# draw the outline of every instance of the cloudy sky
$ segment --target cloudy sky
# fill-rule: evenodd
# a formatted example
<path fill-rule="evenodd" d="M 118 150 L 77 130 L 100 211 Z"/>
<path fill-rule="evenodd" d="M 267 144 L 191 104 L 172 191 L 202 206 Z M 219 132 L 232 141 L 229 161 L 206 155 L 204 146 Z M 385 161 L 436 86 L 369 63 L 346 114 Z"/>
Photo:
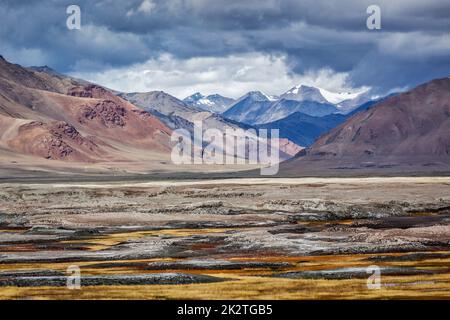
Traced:
<path fill-rule="evenodd" d="M 0 0 L 0 54 L 10 61 L 26 65 L 47 65 L 59 71 L 87 79 L 120 91 L 140 91 L 163 90 L 181 98 L 197 91 L 207 94 L 219 93 L 236 98 L 250 90 L 261 90 L 269 94 L 279 94 L 300 83 L 319 86 L 331 90 L 360 90 L 371 87 L 377 94 L 407 88 L 435 78 L 450 76 L 450 4 L 448 0 L 326 0 L 90 0 Z M 69 30 L 66 26 L 66 7 L 73 3 L 81 7 L 81 30 Z M 381 7 L 381 30 L 368 30 L 366 26 L 367 8 L 371 3 Z"/>

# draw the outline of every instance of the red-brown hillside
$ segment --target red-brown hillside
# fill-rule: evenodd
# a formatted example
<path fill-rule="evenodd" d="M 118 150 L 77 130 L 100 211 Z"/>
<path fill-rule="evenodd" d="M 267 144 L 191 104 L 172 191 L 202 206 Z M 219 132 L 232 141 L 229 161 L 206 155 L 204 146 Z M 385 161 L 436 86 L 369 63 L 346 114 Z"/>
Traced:
<path fill-rule="evenodd" d="M 0 57 L 0 122 L 6 124 L 0 131 L 0 144 L 7 150 L 49 159 L 67 160 L 84 162 L 118 160 L 124 159 L 133 160 L 133 155 L 128 153 L 130 149 L 169 154 L 171 130 L 156 118 L 102 87 L 38 69 L 29 69 L 9 63 Z"/>
<path fill-rule="evenodd" d="M 450 77 L 429 82 L 410 91 L 393 97 L 364 112 L 357 114 L 346 122 L 322 137 L 307 151 L 307 155 L 322 155 L 330 157 L 365 157 L 369 159 L 373 157 L 398 157 L 413 158 L 417 156 L 433 158 L 450 156 Z"/>

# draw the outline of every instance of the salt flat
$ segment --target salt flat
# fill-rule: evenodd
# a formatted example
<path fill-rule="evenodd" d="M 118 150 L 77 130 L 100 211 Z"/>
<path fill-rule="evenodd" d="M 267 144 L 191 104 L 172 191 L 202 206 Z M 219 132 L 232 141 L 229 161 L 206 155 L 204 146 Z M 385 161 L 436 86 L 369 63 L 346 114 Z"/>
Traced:
<path fill-rule="evenodd" d="M 123 182 L 119 181 L 112 183 L 98 183 L 94 182 L 74 183 L 51 183 L 50 186 L 55 188 L 62 187 L 66 187 L 101 188 L 114 188 L 120 186 L 125 188 L 130 187 L 156 187 L 200 185 L 265 185 L 301 185 L 318 183 L 335 184 L 423 184 L 450 183 L 450 177 L 439 177 L 432 176 L 428 177 L 365 177 L 343 178 L 334 177 L 334 178 L 309 177 L 299 178 L 241 178 L 219 179 L 191 180 L 162 180 L 143 182 L 139 180 L 135 182 Z M 49 183 L 41 184 L 37 182 L 32 184 L 35 186 L 49 187 Z"/>

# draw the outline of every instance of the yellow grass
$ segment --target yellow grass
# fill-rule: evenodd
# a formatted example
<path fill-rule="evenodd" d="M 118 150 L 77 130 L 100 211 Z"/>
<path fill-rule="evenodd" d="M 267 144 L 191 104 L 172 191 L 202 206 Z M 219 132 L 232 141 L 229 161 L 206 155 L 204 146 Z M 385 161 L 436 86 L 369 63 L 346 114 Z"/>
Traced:
<path fill-rule="evenodd" d="M 199 234 L 222 233 L 233 229 L 219 228 L 211 228 L 209 229 L 170 229 L 160 230 L 144 231 L 140 231 L 121 233 L 116 233 L 104 235 L 87 239 L 88 240 L 72 240 L 60 241 L 60 243 L 73 244 L 85 244 L 86 242 L 85 248 L 91 251 L 96 251 L 103 250 L 108 248 L 125 242 L 133 239 L 137 239 L 148 236 L 163 236 L 186 237 Z"/>
<path fill-rule="evenodd" d="M 142 270 L 124 267 L 90 268 L 91 265 L 104 262 L 111 263 L 136 262 L 146 263 L 162 261 L 172 261 L 176 259 L 156 259 L 67 263 L 19 264 L 0 264 L 0 270 L 52 269 L 64 272 L 69 265 L 76 264 L 81 267 L 82 275 L 111 274 L 136 274 L 160 272 L 177 272 L 203 274 L 228 279 L 223 282 L 203 284 L 177 285 L 104 286 L 84 287 L 80 290 L 70 290 L 64 287 L 60 288 L 51 287 L 27 288 L 6 287 L 0 288 L 0 299 L 155 299 L 312 299 L 430 299 L 434 298 L 443 299 L 450 299 L 450 275 L 448 271 L 450 264 L 450 258 L 443 259 L 429 259 L 421 261 L 405 261 L 375 264 L 381 266 L 385 264 L 391 266 L 413 266 L 426 269 L 446 270 L 447 273 L 428 275 L 402 276 L 382 276 L 382 288 L 378 290 L 369 290 L 366 283 L 366 279 L 334 280 L 316 279 L 289 279 L 269 277 L 277 271 L 267 269 L 217 270 L 166 270 L 162 271 Z M 293 271 L 329 269 L 359 266 L 363 267 L 376 263 L 363 259 L 372 256 L 377 256 L 372 254 L 290 257 L 275 256 L 267 257 L 233 257 L 228 260 L 240 261 L 290 262 L 294 266 L 281 271 Z M 394 253 L 385 255 L 397 256 L 402 254 Z"/>
<path fill-rule="evenodd" d="M 413 299 L 450 298 L 450 258 L 436 258 L 413 261 L 388 261 L 374 262 L 366 258 L 380 256 L 400 256 L 408 253 L 384 253 L 382 254 L 350 254 L 311 256 L 255 255 L 241 256 L 225 256 L 221 258 L 236 262 L 287 262 L 291 266 L 277 270 L 268 268 L 229 270 L 144 270 L 139 266 L 123 266 L 122 263 L 138 263 L 142 265 L 153 262 L 168 262 L 181 260 L 170 258 L 161 258 L 134 260 L 93 261 L 38 263 L 0 263 L 0 271 L 31 270 L 53 270 L 65 273 L 70 265 L 79 265 L 82 275 L 132 274 L 177 272 L 208 275 L 226 279 L 226 281 L 213 283 L 181 285 L 144 285 L 122 286 L 82 286 L 82 290 L 70 290 L 64 287 L 0 287 L 0 299 L 187 299 L 361 299 Z M 368 290 L 365 279 L 336 280 L 314 279 L 294 279 L 270 277 L 278 272 L 323 270 L 353 267 L 366 267 L 374 264 L 380 266 L 401 267 L 415 267 L 420 269 L 436 271 L 436 274 L 408 276 L 382 276 L 382 288 L 378 290 Z M 149 236 L 165 236 L 182 237 L 208 233 L 224 233 L 232 228 L 212 229 L 174 229 L 120 233 L 97 236 L 83 240 L 63 241 L 61 243 L 73 243 L 84 245 L 89 250 L 95 251 L 102 250 L 127 241 Z M 96 267 L 92 265 L 107 263 L 106 267 Z"/>
<path fill-rule="evenodd" d="M 84 287 L 79 290 L 70 290 L 64 287 L 60 288 L 49 287 L 33 288 L 27 288 L 5 287 L 0 290 L 0 299 L 129 299 L 263 299 L 397 299 L 450 299 L 450 278 L 448 274 L 444 275 L 393 277 L 382 277 L 383 285 L 380 290 L 368 290 L 365 279 L 343 280 L 321 280 L 287 279 L 256 277 L 232 277 L 233 280 L 219 283 L 180 285 L 153 285 L 131 286 L 106 286 Z M 229 274 L 221 275 L 230 278 Z"/>

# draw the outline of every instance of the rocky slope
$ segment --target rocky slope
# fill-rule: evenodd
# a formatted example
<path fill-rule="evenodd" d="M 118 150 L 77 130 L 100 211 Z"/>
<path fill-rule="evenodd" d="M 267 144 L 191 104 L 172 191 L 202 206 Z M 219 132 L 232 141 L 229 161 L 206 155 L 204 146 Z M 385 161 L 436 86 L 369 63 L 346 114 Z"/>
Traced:
<path fill-rule="evenodd" d="M 320 160 L 330 167 L 345 169 L 358 169 L 364 167 L 383 169 L 396 167 L 402 170 L 408 167 L 413 167 L 419 171 L 450 171 L 450 77 L 431 81 L 406 92 L 387 99 L 363 111 L 356 114 L 344 123 L 323 136 L 310 148 L 305 151 L 302 156 L 285 165 L 285 169 L 291 171 Z"/>
<path fill-rule="evenodd" d="M 257 91 L 249 92 L 240 98 L 233 104 L 222 114 L 227 118 L 240 122 L 245 123 L 252 125 L 257 123 L 258 116 L 265 112 L 266 109 L 270 107 L 273 102 L 270 97 L 261 92 Z"/>
<path fill-rule="evenodd" d="M 221 115 L 192 106 L 164 92 L 158 91 L 143 93 L 123 93 L 118 95 L 125 99 L 158 117 L 172 129 L 176 129 L 180 128 L 188 130 L 192 136 L 194 123 L 201 123 L 204 131 L 208 129 L 217 129 L 224 133 L 227 130 L 246 130 L 252 127 L 244 124 L 237 121 L 231 120 Z M 280 141 L 280 150 L 282 153 L 282 159 L 286 159 L 295 155 L 302 147 L 297 145 L 291 141 Z"/>
<path fill-rule="evenodd" d="M 9 63 L 0 57 L 0 122 L 3 126 L 0 130 L 0 144 L 3 150 L 51 160 L 67 160 L 79 162 L 134 160 L 128 148 L 168 154 L 170 150 L 170 129 L 152 115 L 138 108 L 102 87 L 61 75 L 48 68 L 26 68 Z"/>
<path fill-rule="evenodd" d="M 106 153 L 99 145 L 95 143 L 93 139 L 84 137 L 72 126 L 64 122 L 53 122 L 45 123 L 36 121 L 32 121 L 19 127 L 17 135 L 12 139 L 8 141 L 8 146 L 23 153 L 45 158 L 52 160 L 68 160 L 89 162 L 104 158 Z"/>
<path fill-rule="evenodd" d="M 185 128 L 192 132 L 194 122 L 202 121 L 204 129 L 213 128 L 224 132 L 228 129 L 248 129 L 248 126 L 226 119 L 220 115 L 191 106 L 163 92 L 153 92 L 141 94 L 126 94 L 122 95 L 95 84 L 60 74 L 47 67 L 37 67 L 25 68 L 8 62 L 0 57 L 0 171 L 10 172 L 23 171 L 34 172 L 47 171 L 65 172 L 122 173 L 129 172 L 133 173 L 155 171 L 188 171 L 193 169 L 172 165 L 170 158 L 173 144 L 170 140 L 172 131 L 179 128 Z M 295 155 L 302 148 L 289 141 L 282 140 L 280 144 L 281 159 L 286 159 Z"/>
<path fill-rule="evenodd" d="M 334 105 L 327 103 L 321 103 L 313 101 L 299 101 L 282 99 L 271 104 L 271 105 L 258 115 L 255 123 L 259 124 L 263 124 L 275 121 L 280 120 L 289 116 L 296 112 L 299 112 L 311 116 L 317 117 L 321 117 L 333 114 L 338 113 L 338 109 Z"/>
<path fill-rule="evenodd" d="M 338 114 L 333 114 L 320 117 L 315 117 L 299 112 L 297 112 L 283 119 L 257 126 L 258 128 L 273 129 L 279 129 L 280 137 L 289 139 L 299 145 L 307 147 L 311 146 L 318 137 L 345 121 L 348 118 L 344 115 Z"/>
<path fill-rule="evenodd" d="M 378 157 L 391 156 L 408 158 L 418 156 L 433 158 L 438 157 L 450 157 L 450 79 L 446 78 L 429 82 L 412 90 L 389 99 L 364 112 L 359 113 L 340 126 L 321 138 L 307 153 L 312 155 L 325 154 L 331 156 L 370 157 Z"/>
<path fill-rule="evenodd" d="M 352 116 L 368 109 L 374 105 L 394 95 L 381 98 L 377 100 L 372 100 L 363 104 L 348 114 L 331 114 L 323 116 L 316 116 L 316 117 L 300 112 L 296 112 L 282 119 L 271 122 L 255 126 L 259 128 L 275 129 L 279 129 L 280 137 L 288 139 L 299 145 L 306 147 L 310 146 L 321 136 L 342 123 Z"/>

